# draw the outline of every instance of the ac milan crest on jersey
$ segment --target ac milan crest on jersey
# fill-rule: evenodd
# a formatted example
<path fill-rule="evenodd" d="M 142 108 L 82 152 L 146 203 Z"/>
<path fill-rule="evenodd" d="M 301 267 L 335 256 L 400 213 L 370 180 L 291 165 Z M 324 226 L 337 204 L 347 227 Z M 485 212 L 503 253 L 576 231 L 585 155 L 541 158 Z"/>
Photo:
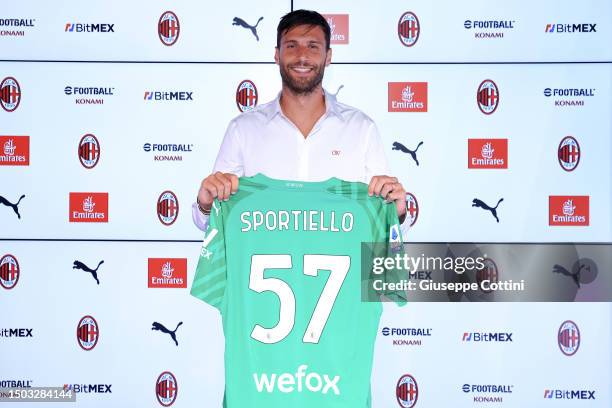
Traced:
<path fill-rule="evenodd" d="M 477 95 L 477 103 L 479 108 L 481 112 L 488 115 L 494 113 L 497 108 L 499 104 L 499 90 L 496 84 L 491 80 L 487 79 L 487 80 L 482 81 L 478 88 Z"/>
<path fill-rule="evenodd" d="M 5 289 L 13 289 L 16 285 L 19 280 L 20 274 L 20 269 L 19 264 L 16 258 L 13 255 L 7 254 L 0 259 L 0 285 Z"/>
<path fill-rule="evenodd" d="M 172 225 L 176 220 L 178 216 L 179 210 L 179 205 L 178 200 L 176 196 L 173 192 L 169 191 L 164 191 L 159 197 L 157 203 L 157 214 L 159 219 L 161 223 L 167 226 Z"/>
<path fill-rule="evenodd" d="M 549 196 L 549 226 L 589 226 L 589 196 Z"/>
<path fill-rule="evenodd" d="M 416 197 L 412 193 L 406 192 L 406 206 L 407 216 L 410 222 L 410 226 L 413 226 L 416 222 L 418 218 L 419 212 L 419 206 Z"/>
<path fill-rule="evenodd" d="M 397 28 L 398 32 L 398 36 L 401 42 L 404 46 L 409 47 L 413 46 L 418 41 L 420 33 L 420 25 L 419 21 L 417 17 L 414 13 L 410 12 L 406 12 L 399 19 Z"/>
<path fill-rule="evenodd" d="M 29 166 L 30 162 L 30 140 L 29 136 L 0 136 L 0 145 L 2 149 L 0 152 L 0 166 Z"/>
<path fill-rule="evenodd" d="M 156 382 L 156 396 L 158 401 L 162 406 L 167 407 L 171 406 L 175 401 L 177 397 L 178 391 L 178 384 L 175 376 L 171 372 L 165 371 L 158 378 Z"/>
<path fill-rule="evenodd" d="M 577 324 L 569 320 L 562 323 L 558 331 L 558 345 L 562 353 L 568 356 L 572 356 L 577 352 L 580 345 L 581 337 Z"/>
<path fill-rule="evenodd" d="M 398 381 L 396 388 L 396 397 L 400 407 L 405 408 L 411 408 L 415 406 L 417 402 L 418 398 L 418 386 L 416 381 L 413 376 L 405 373 Z"/>
<path fill-rule="evenodd" d="M 16 110 L 20 103 L 21 97 L 21 91 L 20 86 L 16 79 L 12 77 L 5 77 L 0 84 L 0 102 L 4 110 L 8 112 L 12 112 Z"/>
<path fill-rule="evenodd" d="M 176 14 L 171 11 L 165 11 L 160 17 L 158 24 L 158 33 L 160 40 L 163 44 L 167 46 L 171 46 L 175 44 L 179 38 L 180 30 L 180 24 Z"/>
<path fill-rule="evenodd" d="M 558 148 L 558 159 L 559 163 L 564 170 L 569 172 L 575 170 L 578 165 L 580 161 L 581 153 L 580 147 L 577 141 L 574 137 L 570 136 L 565 136 L 561 141 Z"/>
<path fill-rule="evenodd" d="M 241 112 L 245 112 L 253 110 L 257 106 L 258 98 L 258 93 L 257 89 L 255 85 L 252 81 L 248 80 L 243 80 L 238 86 L 236 92 L 236 103 L 238 108 Z"/>
<path fill-rule="evenodd" d="M 488 258 L 484 258 L 483 262 L 484 264 L 484 268 L 477 271 L 476 275 L 476 279 L 481 291 L 488 293 L 492 291 L 490 288 L 490 284 L 485 287 L 490 289 L 482 289 L 482 281 L 488 281 L 492 283 L 497 283 L 499 280 L 499 272 L 496 263 L 492 259 Z"/>
<path fill-rule="evenodd" d="M 79 322 L 77 328 L 77 338 L 79 345 L 82 349 L 87 351 L 91 350 L 96 346 L 99 339 L 99 327 L 95 319 L 91 316 L 87 315 L 82 318 Z"/>
<path fill-rule="evenodd" d="M 94 135 L 90 134 L 85 134 L 81 139 L 79 143 L 78 152 L 79 160 L 82 165 L 87 169 L 91 169 L 96 166 L 99 160 L 101 151 L 100 145 L 98 139 Z"/>

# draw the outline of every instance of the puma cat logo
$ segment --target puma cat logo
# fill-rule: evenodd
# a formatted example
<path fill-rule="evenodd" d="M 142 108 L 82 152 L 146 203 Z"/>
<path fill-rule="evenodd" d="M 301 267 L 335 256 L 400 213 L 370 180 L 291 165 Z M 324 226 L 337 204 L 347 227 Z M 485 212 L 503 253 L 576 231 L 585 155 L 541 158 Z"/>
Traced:
<path fill-rule="evenodd" d="M 169 334 L 174 342 L 175 342 L 176 346 L 178 346 L 178 343 L 176 339 L 176 332 L 178 329 L 183 323 L 182 321 L 177 324 L 177 325 L 174 331 L 169 330 L 163 325 L 161 323 L 155 322 L 152 323 L 152 330 L 161 331 L 161 332 Z"/>
<path fill-rule="evenodd" d="M 255 25 L 253 26 L 250 25 L 240 18 L 239 17 L 235 17 L 234 16 L 232 25 L 240 26 L 251 30 L 257 41 L 259 41 L 259 39 L 256 28 L 261 20 L 263 20 L 263 17 L 260 17 Z"/>
<path fill-rule="evenodd" d="M 77 260 L 76 259 L 73 263 L 73 269 L 80 269 L 86 272 L 87 272 L 91 273 L 93 277 L 96 281 L 99 286 L 100 282 L 97 275 L 97 270 L 99 269 L 100 265 L 104 263 L 104 260 L 100 261 L 97 267 L 93 270 L 83 263 Z"/>
<path fill-rule="evenodd" d="M 410 155 L 415 162 L 417 166 L 419 166 L 419 162 L 416 156 L 416 153 L 419 148 L 423 143 L 423 141 L 421 141 L 414 150 L 411 150 L 406 147 L 402 144 L 398 142 L 394 142 L 392 150 L 398 150 L 403 152 L 404 153 L 410 154 Z"/>
<path fill-rule="evenodd" d="M 491 212 L 494 217 L 497 221 L 499 224 L 499 219 L 497 215 L 497 208 L 499 205 L 504 199 L 500 198 L 496 206 L 492 208 L 482 201 L 476 198 L 474 198 L 472 202 L 472 207 L 479 207 L 485 210 L 487 210 Z"/>
<path fill-rule="evenodd" d="M 11 203 L 5 198 L 1 196 L 0 197 L 0 204 L 2 204 L 12 208 L 15 213 L 17 214 L 19 220 L 21 218 L 20 214 L 18 210 L 18 206 L 20 202 L 25 196 L 26 195 L 22 195 L 17 202 L 18 203 L 13 204 Z"/>

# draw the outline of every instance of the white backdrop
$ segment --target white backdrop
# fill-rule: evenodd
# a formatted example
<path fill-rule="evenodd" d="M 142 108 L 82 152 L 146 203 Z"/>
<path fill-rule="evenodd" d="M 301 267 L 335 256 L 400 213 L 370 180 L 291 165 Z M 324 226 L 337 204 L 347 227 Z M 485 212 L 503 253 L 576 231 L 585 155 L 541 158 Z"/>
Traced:
<path fill-rule="evenodd" d="M 191 223 L 191 207 L 201 180 L 211 169 L 226 126 L 237 113 L 235 90 L 243 79 L 255 82 L 260 103 L 272 100 L 280 89 L 280 75 L 272 60 L 278 19 L 292 8 L 291 2 L 237 2 L 222 5 L 189 1 L 118 2 L 30 1 L 5 4 L 0 15 L 0 80 L 12 76 L 20 84 L 21 100 L 14 112 L 0 111 L 0 137 L 29 136 L 29 166 L 0 165 L 0 195 L 13 204 L 24 194 L 19 206 L 20 220 L 10 207 L 0 205 L 0 257 L 9 253 L 19 261 L 19 281 L 10 291 L 0 287 L 0 329 L 32 328 L 33 338 L 0 336 L 0 381 L 29 381 L 31 386 L 61 386 L 65 384 L 111 384 L 112 393 L 79 393 L 77 405 L 87 407 L 158 405 L 153 386 L 160 373 L 170 370 L 177 379 L 179 390 L 174 406 L 220 407 L 223 389 L 223 336 L 219 317 L 214 309 L 188 295 L 203 234 Z M 612 65 L 611 4 L 607 1 L 549 1 L 506 4 L 486 2 L 391 2 L 383 7 L 365 1 L 293 2 L 293 8 L 311 8 L 325 14 L 349 14 L 349 44 L 333 46 L 333 64 L 326 70 L 324 86 L 342 102 L 361 108 L 378 123 L 392 171 L 419 201 L 419 216 L 407 239 L 411 241 L 540 242 L 611 242 Z M 609 303 L 525 303 L 519 304 L 415 303 L 401 309 L 386 304 L 376 348 L 372 385 L 374 407 L 399 407 L 394 390 L 401 375 L 412 374 L 419 386 L 419 407 L 480 405 L 473 397 L 503 397 L 503 405 L 513 407 L 576 402 L 542 400 L 545 390 L 595 390 L 596 400 L 578 401 L 583 406 L 602 407 L 611 405 L 611 309 Z M 589 196 L 589 226 L 549 226 L 549 195 Z M 108 192 L 108 223 L 72 223 L 68 221 L 70 192 Z M 389 82 L 428 82 L 428 112 L 387 112 Z M 468 139 L 508 139 L 508 169 L 468 169 Z M 187 258 L 185 288 L 148 288 L 149 258 Z M 576 354 L 568 358 L 558 349 L 557 331 L 564 320 L 577 322 L 582 342 Z M 581 160 L 574 172 L 563 171 L 556 156 L 560 140 L 569 134 L 579 140 Z M 397 21 L 407 10 L 417 14 L 421 27 L 418 43 L 407 48 L 398 40 Z M 100 339 L 94 349 L 85 352 L 74 334 L 78 321 L 87 314 L 97 319 Z M 475 102 L 478 85 L 491 78 L 499 88 L 499 105 L 492 115 L 483 115 Z M 157 35 L 157 22 L 164 11 L 172 10 L 180 21 L 180 34 L 174 46 L 163 46 Z M 166 189 L 176 194 L 180 206 L 176 222 L 167 227 L 158 220 L 155 203 Z M 94 134 L 100 143 L 100 158 L 93 170 L 82 167 L 76 151 L 84 134 Z M 382 335 L 382 328 L 429 328 L 432 336 L 418 337 L 422 345 L 393 346 L 393 341 L 412 337 Z M 112 88 L 101 104 L 77 104 L 75 95 L 66 95 L 65 87 Z M 512 343 L 463 343 L 464 332 L 513 332 Z M 145 143 L 181 145 L 191 151 L 168 153 L 181 161 L 155 161 L 155 153 L 144 151 Z M 66 23 L 114 23 L 110 33 L 65 32 Z M 547 24 L 596 24 L 596 32 L 578 33 L 544 32 Z M 193 101 L 145 101 L 145 92 L 192 92 Z M 465 393 L 463 384 L 511 385 L 512 393 Z M 497 224 L 490 214 L 470 206 L 475 196 L 492 205 L 503 196 Z M 511 29 L 465 29 L 465 21 L 512 21 Z M 591 96 L 545 97 L 545 89 L 586 89 Z M 406 154 L 391 149 L 395 141 L 413 149 L 422 141 L 417 164 Z M 259 42 L 248 29 L 231 25 L 234 16 L 253 24 L 263 15 L 257 29 Z M 178 347 L 167 334 L 150 330 L 153 321 L 177 330 Z M 75 259 L 98 270 L 99 286 L 87 272 L 72 268 Z M 477 32 L 503 33 L 503 38 L 474 38 Z M 583 101 L 576 106 L 554 106 L 560 101 Z M 24 20 L 32 26 L 11 26 L 11 19 Z"/>

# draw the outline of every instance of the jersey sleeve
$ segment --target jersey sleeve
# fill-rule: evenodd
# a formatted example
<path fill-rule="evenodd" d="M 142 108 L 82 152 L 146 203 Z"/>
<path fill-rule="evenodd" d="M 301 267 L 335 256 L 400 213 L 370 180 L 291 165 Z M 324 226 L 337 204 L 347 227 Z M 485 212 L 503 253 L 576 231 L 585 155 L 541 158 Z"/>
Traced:
<path fill-rule="evenodd" d="M 195 275 L 190 294 L 215 307 L 220 310 L 224 300 L 227 277 L 225 230 L 223 213 L 221 204 L 215 199 L 211 211 L 209 224 L 205 234 Z"/>
<path fill-rule="evenodd" d="M 403 256 L 404 252 L 402 234 L 397 212 L 396 207 L 392 202 L 385 206 L 385 216 L 386 222 L 384 223 L 386 230 L 385 234 L 387 246 L 387 257 L 395 257 L 398 255 Z M 389 283 L 400 284 L 402 281 L 406 280 L 408 276 L 406 271 L 402 269 L 393 268 L 387 270 L 384 275 L 384 282 Z M 407 301 L 407 297 L 406 290 L 389 290 L 381 293 L 386 297 L 400 306 L 404 306 Z"/>

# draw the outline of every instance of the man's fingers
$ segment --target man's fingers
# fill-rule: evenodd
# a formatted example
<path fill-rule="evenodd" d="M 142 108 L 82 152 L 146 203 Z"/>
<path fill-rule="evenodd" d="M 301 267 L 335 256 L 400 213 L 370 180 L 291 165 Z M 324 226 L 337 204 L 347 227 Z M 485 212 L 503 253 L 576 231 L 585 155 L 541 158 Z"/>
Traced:
<path fill-rule="evenodd" d="M 215 181 L 221 185 L 219 192 L 218 199 L 221 200 L 226 201 L 229 197 L 231 190 L 232 184 L 230 178 L 224 174 L 219 172 L 215 174 Z"/>
<path fill-rule="evenodd" d="M 230 174 L 232 173 L 228 174 L 231 184 L 231 193 L 233 194 L 237 192 L 238 188 L 239 181 L 238 177 L 234 174 Z"/>
<path fill-rule="evenodd" d="M 370 182 L 368 187 L 368 191 L 369 195 L 381 195 L 381 191 L 384 185 L 388 183 L 396 183 L 398 182 L 397 178 L 393 177 L 385 176 L 373 176 Z"/>

